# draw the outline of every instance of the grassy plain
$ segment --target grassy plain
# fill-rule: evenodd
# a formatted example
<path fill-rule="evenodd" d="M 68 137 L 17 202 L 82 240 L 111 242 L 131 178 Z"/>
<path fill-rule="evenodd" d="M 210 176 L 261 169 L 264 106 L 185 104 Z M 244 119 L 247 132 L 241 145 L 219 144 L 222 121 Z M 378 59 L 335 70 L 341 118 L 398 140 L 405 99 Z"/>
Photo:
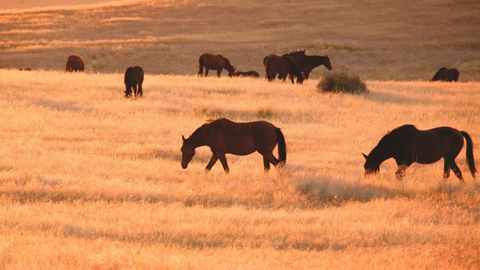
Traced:
<path fill-rule="evenodd" d="M 469 132 L 475 144 L 474 155 L 480 161 L 480 90 L 479 33 L 478 1 L 409 1 L 405 2 L 311 1 L 125 1 L 110 4 L 0 12 L 0 68 L 0 86 L 0 268 L 13 269 L 313 269 L 325 268 L 438 269 L 480 268 L 480 184 L 468 174 L 464 149 L 456 160 L 468 183 L 462 186 L 453 176 L 447 181 L 442 180 L 442 163 L 410 166 L 403 181 L 394 180 L 395 163 L 387 160 L 378 176 L 363 178 L 363 152 L 368 152 L 388 130 L 409 122 L 422 129 L 448 125 Z M 274 169 L 265 175 L 260 154 L 245 157 L 227 156 L 232 173 L 224 175 L 219 163 L 208 176 L 202 171 L 209 159 L 209 149 L 199 149 L 187 171 L 180 168 L 181 134 L 188 135 L 207 120 L 222 116 L 238 121 L 265 119 L 282 128 L 287 141 L 288 161 L 281 175 Z M 304 48 L 310 53 L 330 54 L 335 70 L 357 73 L 367 84 L 370 93 L 363 95 L 323 94 L 316 89 L 317 80 L 309 80 L 303 85 L 235 78 L 196 78 L 198 55 L 206 51 L 223 53 L 242 69 L 261 69 L 261 58 L 271 52 L 281 52 Z M 144 98 L 133 100 L 122 98 L 124 68 L 137 63 L 145 68 Z M 459 67 L 462 83 L 431 83 L 426 81 L 440 65 Z M 66 74 L 62 72 L 67 54 L 79 54 L 86 60 L 87 74 Z M 27 65 L 37 70 L 28 72 L 14 70 Z M 319 69 L 313 76 L 319 77 L 325 70 Z"/>
<path fill-rule="evenodd" d="M 199 78 L 192 76 L 147 75 L 144 86 L 145 98 L 129 101 L 122 97 L 122 74 L 67 74 L 60 72 L 1 70 L 3 98 L 1 102 L 0 153 L 0 264 L 8 268 L 168 268 L 172 269 L 279 268 L 478 268 L 480 264 L 480 187 L 467 172 L 464 150 L 458 157 L 458 163 L 466 177 L 467 185 L 461 186 L 453 176 L 447 183 L 442 180 L 442 164 L 415 165 L 407 170 L 407 178 L 400 183 L 394 179 L 395 162 L 386 161 L 379 176 L 363 179 L 361 151 L 368 152 L 385 132 L 403 123 L 412 123 L 424 129 L 444 124 L 468 131 L 478 146 L 480 113 L 480 83 L 448 83 L 367 81 L 370 94 L 357 96 L 319 93 L 313 80 L 301 85 L 269 83 L 261 79 Z M 224 116 L 239 121 L 266 119 L 281 127 L 287 139 L 288 162 L 282 175 L 273 170 L 267 176 L 263 173 L 261 155 L 242 157 L 228 156 L 232 173 L 226 177 L 218 163 L 209 176 L 202 173 L 210 155 L 208 149 L 201 149 L 187 170 L 181 170 L 180 162 L 181 133 L 188 135 L 206 119 Z M 480 158 L 480 148 L 476 147 L 474 155 Z"/>

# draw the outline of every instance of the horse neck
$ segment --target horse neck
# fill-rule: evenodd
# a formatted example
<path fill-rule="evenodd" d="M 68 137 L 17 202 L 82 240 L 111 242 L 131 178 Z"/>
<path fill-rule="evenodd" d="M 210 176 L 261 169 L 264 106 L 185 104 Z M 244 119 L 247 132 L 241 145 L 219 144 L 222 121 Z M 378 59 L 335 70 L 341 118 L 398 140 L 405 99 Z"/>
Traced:
<path fill-rule="evenodd" d="M 312 69 L 317 67 L 321 65 L 325 65 L 326 67 L 326 57 L 324 56 L 308 56 L 306 57 L 305 58 L 305 66 L 308 68 Z"/>
<path fill-rule="evenodd" d="M 203 126 L 199 128 L 191 135 L 189 139 L 191 143 L 195 148 L 198 147 L 202 146 L 207 145 L 207 137 L 208 125 L 203 125 Z"/>
<path fill-rule="evenodd" d="M 388 143 L 384 143 L 380 142 L 372 151 L 368 156 L 378 162 L 379 165 L 389 158 L 393 157 L 393 151 L 391 145 Z"/>

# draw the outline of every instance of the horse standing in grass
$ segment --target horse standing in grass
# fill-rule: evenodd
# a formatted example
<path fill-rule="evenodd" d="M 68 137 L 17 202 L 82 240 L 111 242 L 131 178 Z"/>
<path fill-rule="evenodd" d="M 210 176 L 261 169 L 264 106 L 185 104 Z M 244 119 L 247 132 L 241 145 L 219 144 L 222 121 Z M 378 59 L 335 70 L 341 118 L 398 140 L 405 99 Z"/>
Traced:
<path fill-rule="evenodd" d="M 236 72 L 235 72 L 233 76 L 236 77 L 249 77 L 258 78 L 260 76 L 258 72 L 254 71 L 248 71 L 244 72 L 238 71 Z"/>
<path fill-rule="evenodd" d="M 234 75 L 235 69 L 230 63 L 230 61 L 226 58 L 221 55 L 214 55 L 206 53 L 202 54 L 199 58 L 199 70 L 198 75 L 201 76 L 205 75 L 206 78 L 208 75 L 209 70 L 216 70 L 217 72 L 217 76 L 220 77 L 223 69 L 227 70 L 230 77 Z M 204 71 L 205 68 L 205 73 Z"/>
<path fill-rule="evenodd" d="M 264 121 L 237 123 L 224 118 L 221 118 L 205 124 L 200 127 L 187 139 L 182 135 L 183 144 L 181 149 L 182 155 L 181 165 L 183 169 L 187 168 L 189 163 L 195 154 L 195 148 L 202 146 L 209 146 L 212 152 L 212 156 L 205 170 L 209 172 L 219 158 L 226 174 L 229 172 L 229 167 L 226 159 L 225 154 L 243 155 L 247 155 L 257 151 L 263 156 L 264 168 L 267 172 L 270 168 L 270 164 L 276 166 L 286 164 L 286 145 L 284 136 L 280 129 L 268 122 Z M 273 154 L 273 150 L 278 143 L 278 160 Z"/>
<path fill-rule="evenodd" d="M 264 58 L 263 62 L 265 67 L 266 78 L 270 81 L 274 80 L 278 75 L 279 79 L 285 81 L 288 75 L 290 75 L 291 82 L 295 84 L 294 77 L 297 77 L 297 83 L 301 84 L 304 78 L 301 72 L 292 60 L 291 57 L 286 55 L 280 56 L 274 54 L 270 54 Z"/>
<path fill-rule="evenodd" d="M 459 76 L 459 72 L 457 69 L 453 68 L 448 69 L 444 67 L 443 67 L 439 69 L 434 76 L 431 81 L 445 81 L 447 82 L 458 81 Z"/>
<path fill-rule="evenodd" d="M 80 56 L 74 55 L 70 55 L 67 60 L 66 65 L 66 72 L 75 72 L 80 71 L 78 72 L 84 71 L 84 63 Z"/>
<path fill-rule="evenodd" d="M 126 97 L 130 97 L 132 93 L 132 88 L 134 96 L 143 96 L 143 91 L 142 86 L 144 78 L 144 73 L 143 69 L 139 66 L 134 66 L 132 67 L 128 67 L 125 72 L 124 77 L 124 81 L 126 89 L 124 92 L 125 96 Z"/>
<path fill-rule="evenodd" d="M 332 70 L 332 66 L 330 60 L 328 56 L 321 56 L 315 55 L 311 56 L 307 55 L 300 56 L 292 55 L 288 54 L 292 60 L 303 74 L 304 75 L 304 79 L 308 79 L 311 72 L 311 71 L 319 66 L 324 65 L 328 70 Z"/>
<path fill-rule="evenodd" d="M 466 150 L 466 157 L 472 177 L 475 177 L 476 170 L 474 161 L 472 140 L 468 133 L 464 131 L 459 131 L 450 127 L 440 127 L 428 130 L 418 130 L 414 125 L 404 125 L 395 129 L 384 136 L 373 150 L 367 155 L 363 154 L 366 160 L 364 166 L 365 174 L 377 173 L 382 162 L 390 158 L 394 158 L 398 166 L 396 173 L 398 179 L 403 178 L 406 168 L 415 162 L 423 164 L 430 164 L 444 158 L 444 179 L 448 178 L 451 169 L 462 183 L 464 182 L 462 174 L 455 161 L 464 144 L 464 137 L 467 145 Z"/>

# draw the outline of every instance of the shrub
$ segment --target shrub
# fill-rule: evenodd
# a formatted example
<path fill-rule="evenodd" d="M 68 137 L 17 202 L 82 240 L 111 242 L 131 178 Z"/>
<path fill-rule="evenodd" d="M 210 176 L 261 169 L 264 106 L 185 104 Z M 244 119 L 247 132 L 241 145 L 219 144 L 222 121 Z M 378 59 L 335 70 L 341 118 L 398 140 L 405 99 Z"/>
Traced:
<path fill-rule="evenodd" d="M 361 80 L 358 75 L 353 75 L 341 72 L 341 73 L 332 72 L 325 76 L 321 78 L 317 86 L 318 90 L 324 91 L 341 92 L 355 94 L 364 93 L 368 92 L 365 82 Z"/>

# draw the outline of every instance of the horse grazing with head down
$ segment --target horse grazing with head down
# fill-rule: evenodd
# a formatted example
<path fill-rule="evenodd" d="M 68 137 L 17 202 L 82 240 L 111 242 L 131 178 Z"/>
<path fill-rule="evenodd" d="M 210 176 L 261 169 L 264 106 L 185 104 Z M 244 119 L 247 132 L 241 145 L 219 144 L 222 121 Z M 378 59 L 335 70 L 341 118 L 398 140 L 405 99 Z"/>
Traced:
<path fill-rule="evenodd" d="M 292 60 L 303 74 L 304 75 L 304 79 L 308 79 L 310 74 L 312 70 L 319 66 L 324 65 L 328 70 L 332 70 L 332 66 L 329 57 L 327 56 L 311 55 L 313 56 L 306 55 L 300 56 L 302 55 L 292 55 L 288 54 Z"/>
<path fill-rule="evenodd" d="M 182 155 L 181 165 L 185 170 L 195 154 L 196 147 L 206 146 L 210 147 L 212 154 L 211 159 L 204 170 L 209 171 L 219 159 L 226 173 L 228 173 L 229 169 L 225 154 L 243 155 L 247 155 L 257 151 L 263 156 L 264 168 L 267 172 L 270 168 L 270 163 L 275 166 L 285 164 L 286 162 L 286 145 L 284 136 L 280 129 L 268 122 L 264 121 L 260 121 L 241 123 L 237 123 L 224 118 L 221 118 L 205 124 L 200 127 L 187 139 L 182 135 L 183 144 L 181 149 Z M 279 158 L 277 159 L 273 154 L 273 150 L 278 143 L 278 148 Z"/>
<path fill-rule="evenodd" d="M 143 91 L 142 86 L 144 78 L 144 73 L 143 69 L 139 66 L 131 66 L 126 69 L 124 76 L 124 81 L 126 89 L 124 92 L 126 98 L 130 97 L 132 93 L 132 88 L 134 96 L 138 96 L 136 95 L 143 96 Z"/>
<path fill-rule="evenodd" d="M 67 60 L 66 65 L 66 72 L 71 72 L 84 71 L 84 63 L 80 56 L 74 55 L 70 55 Z"/>
<path fill-rule="evenodd" d="M 223 69 L 227 70 L 230 77 L 234 75 L 235 69 L 230 63 L 230 61 L 226 58 L 221 55 L 214 55 L 206 53 L 202 54 L 199 58 L 199 70 L 198 75 L 203 77 L 203 73 L 207 78 L 209 70 L 216 70 L 217 72 L 217 76 L 220 77 Z M 204 74 L 204 70 L 205 68 L 205 72 Z"/>
<path fill-rule="evenodd" d="M 447 82 L 458 81 L 459 76 L 459 72 L 457 69 L 453 68 L 448 69 L 444 67 L 443 67 L 439 69 L 431 80 L 432 81 L 445 81 Z"/>
<path fill-rule="evenodd" d="M 290 56 L 286 55 L 280 56 L 274 54 L 270 54 L 264 58 L 263 62 L 265 67 L 266 78 L 270 81 L 274 80 L 278 73 L 278 78 L 285 81 L 288 75 L 290 75 L 291 82 L 295 84 L 294 77 L 297 77 L 297 83 L 301 84 L 304 78 L 301 72 L 292 60 Z"/>
<path fill-rule="evenodd" d="M 464 182 L 462 174 L 455 161 L 464 144 L 464 137 L 466 141 L 466 158 L 473 178 L 476 171 L 473 154 L 473 143 L 471 138 L 467 132 L 463 131 L 459 131 L 450 127 L 440 127 L 428 130 L 418 130 L 414 125 L 404 125 L 395 129 L 384 136 L 373 150 L 367 155 L 363 154 L 366 160 L 364 166 L 365 174 L 377 173 L 382 162 L 390 158 L 394 158 L 398 166 L 396 173 L 398 179 L 403 178 L 406 168 L 415 162 L 423 164 L 430 164 L 444 158 L 444 179 L 448 178 L 451 169 L 462 183 Z"/>

